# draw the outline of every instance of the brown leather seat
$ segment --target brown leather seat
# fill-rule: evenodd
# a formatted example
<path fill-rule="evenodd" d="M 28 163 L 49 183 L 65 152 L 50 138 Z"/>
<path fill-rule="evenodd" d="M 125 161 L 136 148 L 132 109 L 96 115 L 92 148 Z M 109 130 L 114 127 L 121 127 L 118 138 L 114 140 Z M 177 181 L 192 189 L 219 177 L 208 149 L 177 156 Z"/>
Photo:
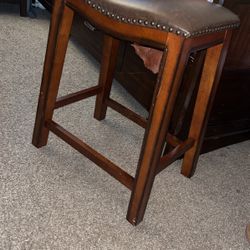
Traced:
<path fill-rule="evenodd" d="M 237 16 L 227 9 L 218 4 L 211 3 L 206 0 L 142 0 L 87 0 L 86 2 L 102 14 L 121 22 L 128 23 L 132 23 L 136 25 L 140 25 L 176 33 L 187 37 L 191 37 L 206 33 L 211 33 L 216 31 L 220 31 L 224 29 L 232 28 L 239 25 L 239 19 Z"/>

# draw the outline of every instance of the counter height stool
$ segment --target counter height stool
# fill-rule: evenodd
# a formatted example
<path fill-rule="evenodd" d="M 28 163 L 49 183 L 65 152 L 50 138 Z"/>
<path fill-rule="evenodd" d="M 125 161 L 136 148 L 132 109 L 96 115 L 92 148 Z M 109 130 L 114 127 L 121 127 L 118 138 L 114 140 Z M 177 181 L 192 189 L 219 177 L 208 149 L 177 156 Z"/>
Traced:
<path fill-rule="evenodd" d="M 98 165 L 132 191 L 126 219 L 135 226 L 142 221 L 155 177 L 160 172 L 179 157 L 184 155 L 181 173 L 190 178 L 195 170 L 209 113 L 215 94 L 227 52 L 233 28 L 240 26 L 238 17 L 220 5 L 203 0 L 71 0 L 56 0 L 52 15 L 47 49 L 35 125 L 33 136 L 33 144 L 38 148 L 47 144 L 49 130 L 55 134 Z M 135 178 L 130 175 L 78 138 L 63 128 L 52 119 L 54 110 L 61 107 L 97 94 L 94 116 L 97 120 L 105 119 L 107 106 L 119 112 L 145 129 L 145 133 Z M 144 118 L 125 107 L 109 97 L 117 56 L 120 40 L 125 40 L 146 46 L 149 46 L 163 50 L 163 55 L 153 99 L 148 119 Z M 76 11 L 105 34 L 102 60 L 98 85 L 57 99 L 58 90 L 73 18 Z M 169 124 L 185 67 L 190 53 L 201 50 L 206 50 L 206 54 L 194 110 L 187 140 L 182 141 L 169 133 Z M 162 156 L 163 149 L 166 142 L 172 146 L 173 150 Z"/>

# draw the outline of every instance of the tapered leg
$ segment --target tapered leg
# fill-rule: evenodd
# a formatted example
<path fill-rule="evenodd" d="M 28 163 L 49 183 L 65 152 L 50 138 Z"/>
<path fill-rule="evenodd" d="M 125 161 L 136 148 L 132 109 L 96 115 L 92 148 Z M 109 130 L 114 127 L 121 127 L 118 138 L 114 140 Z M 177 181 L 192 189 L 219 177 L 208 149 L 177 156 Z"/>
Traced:
<path fill-rule="evenodd" d="M 167 43 L 168 51 L 164 53 L 158 80 L 157 89 L 155 92 L 154 101 L 150 113 L 150 117 L 146 131 L 136 174 L 134 187 L 132 192 L 129 206 L 127 216 L 128 221 L 134 225 L 137 225 L 143 218 L 156 173 L 156 169 L 158 165 L 165 140 L 167 131 L 176 96 L 180 85 L 182 73 L 183 73 L 188 57 L 188 51 L 184 47 L 182 39 L 171 34 L 170 35 Z"/>
<path fill-rule="evenodd" d="M 47 48 L 45 60 L 42 80 L 37 110 L 35 125 L 33 135 L 32 143 L 37 147 L 41 147 L 47 144 L 48 136 L 49 132 L 44 123 L 52 118 L 53 112 L 58 90 L 63 67 L 70 32 L 73 18 L 73 11 L 67 7 L 63 5 L 63 1 L 57 0 L 55 4 L 51 22 Z"/>
<path fill-rule="evenodd" d="M 185 177 L 190 177 L 194 174 L 196 167 L 201 147 L 203 140 L 210 111 L 212 107 L 213 102 L 216 92 L 222 70 L 226 56 L 229 43 L 231 36 L 231 32 L 228 32 L 225 39 L 224 43 L 207 49 L 204 66 L 202 73 L 200 84 L 198 92 L 192 120 L 188 137 L 193 138 L 195 142 L 194 146 L 185 153 L 181 172 Z"/>
<path fill-rule="evenodd" d="M 100 72 L 99 81 L 99 86 L 102 87 L 102 91 L 98 94 L 97 93 L 95 108 L 94 116 L 97 120 L 101 120 L 105 118 L 107 109 L 107 101 L 109 97 L 110 93 L 116 65 L 117 60 L 117 56 L 119 48 L 120 42 L 119 40 L 105 34 L 104 39 L 103 52 Z"/>

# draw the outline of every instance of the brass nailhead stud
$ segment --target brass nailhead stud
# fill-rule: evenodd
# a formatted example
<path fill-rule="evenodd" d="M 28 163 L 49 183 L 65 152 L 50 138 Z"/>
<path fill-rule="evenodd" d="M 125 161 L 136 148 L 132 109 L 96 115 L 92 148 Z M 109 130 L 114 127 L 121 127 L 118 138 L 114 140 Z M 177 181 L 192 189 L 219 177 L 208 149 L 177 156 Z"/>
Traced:
<path fill-rule="evenodd" d="M 179 30 L 175 31 L 177 35 L 182 35 L 185 37 L 187 37 L 199 35 L 206 33 L 219 32 L 217 31 L 233 28 L 237 27 L 240 25 L 237 23 L 233 23 L 235 24 L 230 24 L 222 26 L 211 28 L 208 27 L 202 30 L 191 33 L 191 34 L 187 32 L 183 33 Z M 121 17 L 118 15 L 116 15 L 107 11 L 100 6 L 90 0 L 86 0 L 87 4 L 91 5 L 91 7 L 96 9 L 105 14 L 108 16 L 112 16 L 110 17 L 115 18 L 118 20 L 122 20 L 120 21 L 126 22 L 126 18 L 125 17 Z M 150 23 L 146 20 L 144 21 L 140 19 L 139 20 L 135 19 L 127 18 L 127 22 L 130 23 L 132 22 L 135 23 L 139 22 L 137 23 L 147 25 Z M 166 30 L 167 28 L 165 25 L 161 25 L 156 23 L 153 21 L 149 24 L 152 26 L 154 26 L 159 29 Z M 174 28 L 170 27 L 168 29 L 170 33 L 174 31 Z"/>

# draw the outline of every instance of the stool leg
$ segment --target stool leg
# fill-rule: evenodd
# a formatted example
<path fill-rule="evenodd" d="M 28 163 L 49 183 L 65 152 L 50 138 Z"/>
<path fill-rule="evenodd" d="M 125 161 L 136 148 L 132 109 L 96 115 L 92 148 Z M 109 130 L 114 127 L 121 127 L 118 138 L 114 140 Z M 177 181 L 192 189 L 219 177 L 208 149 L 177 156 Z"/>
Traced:
<path fill-rule="evenodd" d="M 181 172 L 185 177 L 190 177 L 194 174 L 196 167 L 201 147 L 206 129 L 206 127 L 210 112 L 216 92 L 222 70 L 226 56 L 226 54 L 231 36 L 231 32 L 225 40 L 224 45 L 222 44 L 212 47 L 208 49 L 206 55 L 203 69 L 199 88 L 193 115 L 188 137 L 193 138 L 195 142 L 194 146 L 185 153 Z"/>
<path fill-rule="evenodd" d="M 52 16 L 50 29 L 47 48 L 45 61 L 44 65 L 43 76 L 41 85 L 39 98 L 35 123 L 32 142 L 34 146 L 41 147 L 47 144 L 48 137 L 49 131 L 46 126 L 46 121 L 51 120 L 53 115 L 54 107 L 57 95 L 65 57 L 70 32 L 73 18 L 73 11 L 67 7 L 63 5 L 63 1 L 55 1 L 54 11 Z"/>
<path fill-rule="evenodd" d="M 115 70 L 117 59 L 118 49 L 119 51 L 120 40 L 119 40 L 105 34 L 104 39 L 103 52 L 100 72 L 99 79 L 99 86 L 102 87 L 102 91 L 98 94 L 97 93 L 95 108 L 94 117 L 98 120 L 102 120 L 105 118 L 107 109 L 107 101 L 109 97 Z"/>
<path fill-rule="evenodd" d="M 182 75 L 188 58 L 188 52 L 183 49 L 183 40 L 173 35 L 169 34 L 168 43 L 167 42 L 168 51 L 164 53 L 161 65 L 161 69 L 158 77 L 157 90 L 155 91 L 154 102 L 151 108 L 149 122 L 145 133 L 144 140 L 137 169 L 134 186 L 132 192 L 129 206 L 127 216 L 128 221 L 133 225 L 137 225 L 143 218 L 153 184 L 156 172 L 163 148 L 169 123 L 175 100 L 180 84 Z"/>

